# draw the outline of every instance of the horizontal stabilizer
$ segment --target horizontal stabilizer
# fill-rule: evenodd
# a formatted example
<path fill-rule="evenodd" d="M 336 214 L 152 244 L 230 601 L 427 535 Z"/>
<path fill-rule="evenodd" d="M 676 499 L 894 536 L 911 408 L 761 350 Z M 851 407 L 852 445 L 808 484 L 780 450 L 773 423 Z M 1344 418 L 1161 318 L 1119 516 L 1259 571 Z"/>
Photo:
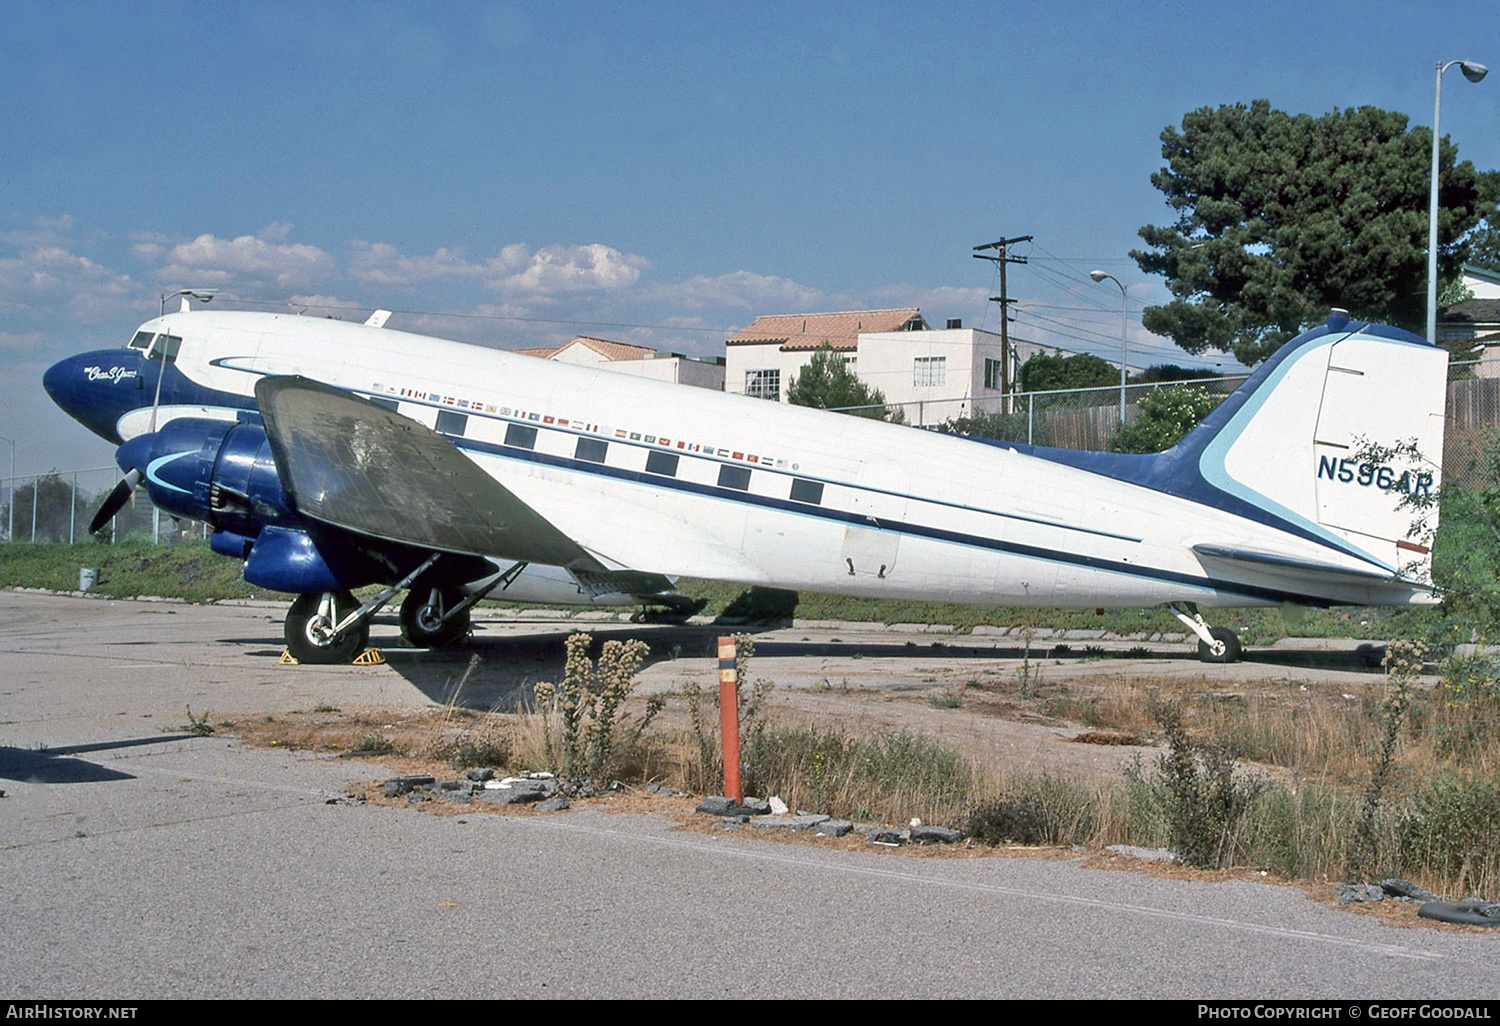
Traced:
<path fill-rule="evenodd" d="M 415 421 L 339 389 L 294 375 L 261 378 L 255 390 L 284 491 L 299 514 L 362 536 L 442 551 L 550 564 L 586 571 L 604 570 L 595 558 L 458 450 L 447 439 Z"/>
<path fill-rule="evenodd" d="M 1292 581 L 1298 580 L 1326 582 L 1335 581 L 1372 585 L 1394 582 L 1389 572 L 1373 566 L 1369 569 L 1355 568 L 1284 556 L 1279 554 L 1214 545 L 1201 544 L 1192 546 L 1193 552 L 1203 560 L 1218 561 L 1251 569 L 1263 574 L 1270 573 Z"/>

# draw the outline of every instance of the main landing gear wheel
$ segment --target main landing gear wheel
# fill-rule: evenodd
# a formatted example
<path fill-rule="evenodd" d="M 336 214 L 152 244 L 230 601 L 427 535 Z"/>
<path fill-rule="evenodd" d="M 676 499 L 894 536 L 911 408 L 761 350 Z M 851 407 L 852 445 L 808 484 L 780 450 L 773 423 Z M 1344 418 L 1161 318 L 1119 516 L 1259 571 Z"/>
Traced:
<path fill-rule="evenodd" d="M 1241 654 L 1241 644 L 1235 632 L 1227 627 L 1211 627 L 1210 632 L 1214 643 L 1199 640 L 1198 653 L 1200 661 L 1221 664 L 1237 662 Z"/>
<path fill-rule="evenodd" d="M 419 648 L 441 648 L 455 643 L 468 636 L 471 621 L 469 609 L 465 610 L 444 620 L 442 615 L 463 599 L 458 589 L 419 587 L 411 590 L 401 605 L 400 618 L 403 637 L 412 645 Z"/>
<path fill-rule="evenodd" d="M 362 620 L 336 635 L 332 631 L 340 620 L 359 607 L 360 603 L 349 592 L 301 594 L 292 604 L 285 618 L 285 638 L 288 651 L 300 664 L 348 664 L 367 647 L 369 632 L 368 621 Z"/>

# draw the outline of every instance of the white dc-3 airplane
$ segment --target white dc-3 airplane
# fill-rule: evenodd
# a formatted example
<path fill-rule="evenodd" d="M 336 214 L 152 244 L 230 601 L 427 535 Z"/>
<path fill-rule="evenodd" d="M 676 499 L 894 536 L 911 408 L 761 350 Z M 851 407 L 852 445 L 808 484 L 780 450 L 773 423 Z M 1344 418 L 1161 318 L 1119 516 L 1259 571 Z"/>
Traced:
<path fill-rule="evenodd" d="M 141 481 L 161 509 L 210 524 L 214 550 L 238 558 L 251 585 L 297 595 L 284 623 L 288 647 L 300 662 L 348 662 L 366 647 L 371 616 L 404 588 L 402 630 L 413 644 L 436 647 L 466 635 L 472 603 L 490 593 L 548 602 L 662 603 L 682 614 L 693 607 L 671 589 L 678 575 L 841 594 L 991 605 L 1101 607 L 1169 606 L 1198 637 L 1201 658 L 1227 662 L 1240 653 L 1234 632 L 1207 624 L 1198 607 L 1435 603 L 1428 552 L 1401 500 L 1437 489 L 1438 466 L 1373 465 L 1358 454 L 1414 441 L 1417 453 L 1442 453 L 1447 352 L 1397 328 L 1353 322 L 1342 311 L 1286 344 L 1173 449 L 1151 456 L 1072 451 L 976 440 L 574 366 L 388 329 L 381 310 L 363 324 L 283 314 L 192 310 L 146 321 L 125 347 L 81 354 L 50 367 L 43 384 L 63 410 L 115 445 L 125 478 L 100 508 L 94 528 L 105 525 Z M 363 603 L 352 589 L 386 586 Z"/>

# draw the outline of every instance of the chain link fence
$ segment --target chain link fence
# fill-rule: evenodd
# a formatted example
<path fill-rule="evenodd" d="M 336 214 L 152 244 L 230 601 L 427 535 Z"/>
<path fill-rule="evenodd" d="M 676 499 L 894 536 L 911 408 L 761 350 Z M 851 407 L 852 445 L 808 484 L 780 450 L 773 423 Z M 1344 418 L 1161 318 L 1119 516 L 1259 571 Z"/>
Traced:
<path fill-rule="evenodd" d="M 0 531 L 7 541 L 73 543 L 89 540 L 88 525 L 96 509 L 121 477 L 115 466 L 107 466 L 0 479 Z M 208 525 L 175 519 L 169 514 L 158 511 L 142 486 L 102 533 L 113 541 L 137 537 L 164 544 L 208 537 Z"/>
<path fill-rule="evenodd" d="M 1122 425 L 1133 423 L 1140 417 L 1139 402 L 1143 397 L 1161 389 L 1184 386 L 1201 388 L 1221 397 L 1230 394 L 1245 377 L 1239 376 L 1126 385 L 1122 415 L 1122 390 L 1118 385 L 1068 390 L 1026 392 L 981 397 L 926 400 L 886 404 L 887 408 L 900 408 L 903 423 L 918 427 L 940 428 L 1013 442 L 1060 448 L 1104 450 Z"/>
<path fill-rule="evenodd" d="M 899 407 L 907 424 L 931 429 L 946 425 L 961 432 L 1049 447 L 1104 450 L 1121 426 L 1138 420 L 1140 398 L 1159 389 L 1187 386 L 1205 389 L 1222 397 L 1238 386 L 1245 376 L 1127 385 L 1122 419 L 1120 386 L 886 404 L 888 408 Z M 0 530 L 6 540 L 71 543 L 86 540 L 92 513 L 120 478 L 115 467 L 103 467 L 0 479 Z M 1478 488 L 1486 482 L 1491 443 L 1500 427 L 1500 361 L 1450 363 L 1443 462 L 1446 486 Z M 207 537 L 207 526 L 158 512 L 143 487 L 138 489 L 107 530 L 112 541 L 141 536 L 162 545 Z"/>

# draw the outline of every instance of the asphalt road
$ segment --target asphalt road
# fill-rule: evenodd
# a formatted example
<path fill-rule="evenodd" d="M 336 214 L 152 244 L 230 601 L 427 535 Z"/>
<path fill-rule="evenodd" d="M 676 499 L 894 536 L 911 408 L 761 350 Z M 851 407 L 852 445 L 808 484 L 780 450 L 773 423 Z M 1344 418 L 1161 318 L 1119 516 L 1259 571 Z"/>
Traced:
<path fill-rule="evenodd" d="M 1016 858 L 942 860 L 778 844 L 739 833 L 711 835 L 675 831 L 664 818 L 577 811 L 549 817 L 435 816 L 418 809 L 327 804 L 353 780 L 381 776 L 379 768 L 176 733 L 187 705 L 219 712 L 308 708 L 318 701 L 424 706 L 452 679 L 456 663 L 405 652 L 388 667 L 277 667 L 279 614 L 270 607 L 197 607 L 0 593 L 0 998 L 333 997 L 839 997 L 1500 998 L 1499 935 L 1395 927 L 1317 903 L 1295 889 L 1243 882 L 1197 883 L 1086 869 L 1074 861 Z M 536 633 L 561 634 L 558 625 L 532 624 L 507 635 L 524 664 Z"/>

